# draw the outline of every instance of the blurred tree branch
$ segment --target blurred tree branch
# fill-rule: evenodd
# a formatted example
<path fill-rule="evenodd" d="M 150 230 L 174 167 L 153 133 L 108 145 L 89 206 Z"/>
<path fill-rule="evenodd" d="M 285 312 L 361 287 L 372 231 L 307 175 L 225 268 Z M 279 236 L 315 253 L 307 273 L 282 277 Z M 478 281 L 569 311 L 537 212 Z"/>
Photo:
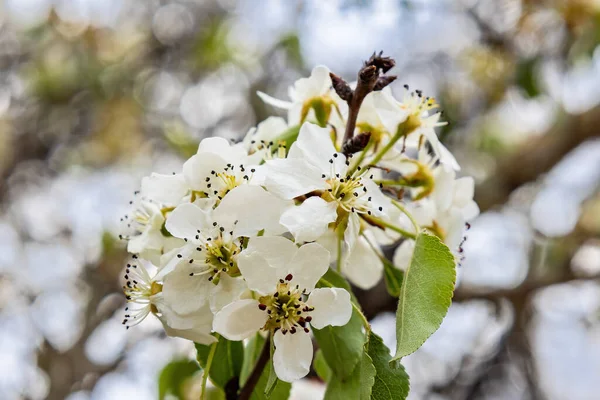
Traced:
<path fill-rule="evenodd" d="M 532 138 L 513 153 L 500 157 L 497 161 L 496 173 L 477 187 L 475 198 L 481 209 L 485 210 L 505 203 L 512 191 L 526 183 L 534 181 L 547 172 L 572 150 L 582 143 L 589 139 L 600 136 L 600 105 L 580 115 L 567 117 L 565 121 L 557 124 L 548 132 L 541 136 Z"/>
<path fill-rule="evenodd" d="M 67 352 L 61 353 L 47 343 L 39 353 L 38 366 L 48 374 L 50 381 L 50 390 L 47 397 L 48 400 L 61 400 L 67 397 L 73 391 L 83 389 L 91 390 L 97 379 L 105 373 L 115 368 L 121 362 L 122 354 L 111 365 L 98 365 L 89 360 L 86 355 L 85 348 L 86 342 L 96 328 L 119 308 L 123 306 L 124 301 L 111 301 L 104 310 L 100 310 L 99 306 L 110 294 L 121 293 L 119 285 L 119 275 L 122 269 L 124 254 L 121 249 L 109 253 L 97 267 L 87 266 L 81 279 L 90 289 L 89 301 L 83 315 L 86 317 L 83 330 L 77 342 Z"/>

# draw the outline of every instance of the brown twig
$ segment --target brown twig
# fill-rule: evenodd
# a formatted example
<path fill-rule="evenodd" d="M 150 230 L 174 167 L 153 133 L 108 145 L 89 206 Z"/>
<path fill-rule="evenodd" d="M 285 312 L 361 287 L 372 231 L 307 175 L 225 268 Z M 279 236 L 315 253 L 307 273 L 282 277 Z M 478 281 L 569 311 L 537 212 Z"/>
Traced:
<path fill-rule="evenodd" d="M 270 336 L 268 336 L 254 368 L 251 374 L 241 390 L 239 395 L 238 400 L 249 400 L 261 376 L 263 371 L 269 360 L 270 356 Z"/>
<path fill-rule="evenodd" d="M 353 137 L 357 119 L 360 108 L 364 99 L 370 92 L 380 90 L 384 88 L 397 78 L 394 76 L 380 76 L 395 66 L 395 61 L 388 57 L 383 57 L 381 52 L 378 54 L 374 53 L 369 60 L 366 61 L 358 74 L 358 80 L 356 89 L 352 90 L 348 84 L 340 77 L 332 73 L 330 73 L 334 89 L 341 98 L 346 101 L 349 107 L 349 112 L 343 142 L 343 147 L 349 148 L 346 145 Z"/>

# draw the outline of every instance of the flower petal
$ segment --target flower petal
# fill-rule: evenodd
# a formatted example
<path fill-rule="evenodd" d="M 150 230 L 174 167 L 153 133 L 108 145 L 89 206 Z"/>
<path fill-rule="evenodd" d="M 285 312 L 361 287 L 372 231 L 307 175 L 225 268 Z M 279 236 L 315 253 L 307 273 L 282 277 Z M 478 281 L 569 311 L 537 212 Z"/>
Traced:
<path fill-rule="evenodd" d="M 284 109 L 289 109 L 292 105 L 292 103 L 284 100 L 277 99 L 267 94 L 260 91 L 257 91 L 257 95 L 260 97 L 263 102 L 277 108 Z"/>
<path fill-rule="evenodd" d="M 210 345 L 218 340 L 213 336 L 204 332 L 202 329 L 195 328 L 184 330 L 180 330 L 171 328 L 164 324 L 165 333 L 171 337 L 177 337 L 192 341 L 201 344 L 206 345 Z"/>
<path fill-rule="evenodd" d="M 455 172 L 448 166 L 440 164 L 440 166 L 434 170 L 435 185 L 433 194 L 438 210 L 445 211 L 451 207 L 454 194 L 454 186 Z"/>
<path fill-rule="evenodd" d="M 322 177 L 322 173 L 319 169 L 302 159 L 294 159 L 288 158 L 286 159 L 270 160 L 265 164 L 267 165 L 265 184 L 268 191 L 284 199 L 292 199 L 296 197 L 312 191 L 327 188 L 327 184 Z"/>
<path fill-rule="evenodd" d="M 381 278 L 383 269 L 383 265 L 380 259 L 375 252 L 369 245 L 365 238 L 359 237 L 355 245 L 344 261 L 343 272 L 353 284 L 362 289 L 366 290 L 375 286 Z"/>
<path fill-rule="evenodd" d="M 330 260 L 329 258 L 330 263 L 336 262 L 338 255 L 338 237 L 335 231 L 330 229 L 318 239 L 316 243 L 320 244 L 328 250 L 330 254 Z"/>
<path fill-rule="evenodd" d="M 453 154 L 441 143 L 438 146 L 438 155 L 440 163 L 444 164 L 449 166 L 456 171 L 460 171 L 461 168 Z"/>
<path fill-rule="evenodd" d="M 193 156 L 184 163 L 183 168 L 183 174 L 188 185 L 191 188 L 198 191 L 207 191 L 207 185 L 206 178 L 211 176 L 211 171 L 215 171 L 222 172 L 227 165 L 227 162 L 224 158 L 217 154 L 211 153 L 201 153 Z"/>
<path fill-rule="evenodd" d="M 230 340 L 242 340 L 249 337 L 263 327 L 267 320 L 268 316 L 266 312 L 259 309 L 259 305 L 258 300 L 250 299 L 236 301 L 226 306 L 217 313 L 214 317 L 213 326 L 213 330 Z"/>
<path fill-rule="evenodd" d="M 175 270 L 166 275 L 164 278 L 162 291 L 165 303 L 176 312 L 180 314 L 187 314 L 196 311 L 208 302 L 209 289 L 215 285 L 208 281 L 208 276 L 203 275 L 199 276 L 190 276 L 190 273 L 202 271 L 205 269 L 194 268 L 192 265 L 185 262 L 176 267 Z"/>
<path fill-rule="evenodd" d="M 161 204 L 173 206 L 179 204 L 188 191 L 188 186 L 183 175 L 182 174 L 168 175 L 153 173 L 148 177 L 142 178 L 141 187 L 141 195 L 146 198 L 150 199 Z"/>
<path fill-rule="evenodd" d="M 334 202 L 327 202 L 321 198 L 312 196 L 298 206 L 292 207 L 283 213 L 280 220 L 281 224 L 287 228 L 292 234 L 297 242 L 306 242 L 315 241 L 327 231 L 329 223 L 334 222 L 337 217 L 337 204 Z"/>
<path fill-rule="evenodd" d="M 233 278 L 226 274 L 221 274 L 218 285 L 212 285 L 209 290 L 210 295 L 209 300 L 210 308 L 213 313 L 217 313 L 219 311 L 225 306 L 240 298 L 241 295 L 248 289 L 245 281 L 242 277 Z"/>
<path fill-rule="evenodd" d="M 165 225 L 167 230 L 174 236 L 182 239 L 187 238 L 193 238 L 197 234 L 198 230 L 203 230 L 211 226 L 212 219 L 210 214 L 193 204 L 189 203 L 185 203 L 178 206 L 169 214 Z"/>
<path fill-rule="evenodd" d="M 299 285 L 303 289 L 312 290 L 321 277 L 326 273 L 329 266 L 329 261 L 330 255 L 326 248 L 316 243 L 309 243 L 300 247 L 296 253 L 290 265 L 289 271 L 293 276 L 293 282 Z"/>
<path fill-rule="evenodd" d="M 272 268 L 283 268 L 289 265 L 291 261 L 296 254 L 298 248 L 296 244 L 287 238 L 279 236 L 274 236 L 270 237 L 266 236 L 252 238 L 242 254 L 245 254 L 257 252 L 265 259 Z"/>
<path fill-rule="evenodd" d="M 273 359 L 273 363 L 274 369 L 279 379 L 286 382 L 292 382 L 306 376 L 309 372 L 313 354 L 313 347 L 310 335 L 303 331 L 299 331 L 294 334 L 289 333 L 285 335 L 279 329 L 273 336 L 275 348 Z"/>
<path fill-rule="evenodd" d="M 291 99 L 295 102 L 303 102 L 312 98 L 321 96 L 328 92 L 332 84 L 329 73 L 330 71 L 326 66 L 320 65 L 313 68 L 309 77 L 298 79 L 288 91 Z"/>
<path fill-rule="evenodd" d="M 346 247 L 346 251 L 350 251 L 354 246 L 359 235 L 360 227 L 360 219 L 356 213 L 350 213 L 348 216 L 347 226 L 344 232 L 344 243 Z"/>
<path fill-rule="evenodd" d="M 278 280 L 286 276 L 288 272 L 288 266 L 297 251 L 296 245 L 288 239 L 278 236 L 273 237 L 255 237 L 250 240 L 248 248 L 243 251 L 238 258 L 238 266 L 249 288 L 263 294 L 267 294 L 275 289 Z"/>
<path fill-rule="evenodd" d="M 343 155 L 337 152 L 331 139 L 329 128 L 323 128 L 311 123 L 306 122 L 302 125 L 297 139 L 291 147 L 288 156 L 291 159 L 301 159 L 305 160 L 312 165 L 318 168 L 321 173 L 330 174 L 332 166 L 329 160 L 333 160 L 336 164 L 336 172 L 341 174 L 346 171 L 344 167 L 346 159 Z"/>
<path fill-rule="evenodd" d="M 415 245 L 415 241 L 411 240 L 404 240 L 401 245 L 397 247 L 394 253 L 393 259 L 393 263 L 395 267 L 403 271 L 407 269 L 411 262 L 412 257 Z"/>
<path fill-rule="evenodd" d="M 388 214 L 392 205 L 390 198 L 386 196 L 382 193 L 380 188 L 370 179 L 362 179 L 361 181 L 364 186 L 367 190 L 367 194 L 371 199 L 370 204 L 372 208 L 372 213 L 376 216 L 380 217 Z"/>
<path fill-rule="evenodd" d="M 169 318 L 165 318 L 165 309 L 160 309 L 164 316 L 160 319 L 162 323 L 168 336 L 179 337 L 203 344 L 207 345 L 215 342 L 217 339 L 211 335 L 213 316 L 207 306 L 206 306 L 192 314 L 190 314 L 179 316 L 179 319 L 184 319 L 188 327 L 184 328 L 180 328 L 170 324 L 174 321 L 169 321 Z"/>
<path fill-rule="evenodd" d="M 253 237 L 261 230 L 265 229 L 265 234 L 270 235 L 280 234 L 286 231 L 285 227 L 280 224 L 279 220 L 284 210 L 292 204 L 291 201 L 281 199 L 268 192 L 259 186 L 249 185 L 241 185 L 230 191 L 223 199 L 214 212 L 214 219 L 219 222 L 221 226 L 229 227 L 233 229 L 235 237 L 244 236 Z"/>
<path fill-rule="evenodd" d="M 474 179 L 471 177 L 462 177 L 454 181 L 454 205 L 460 208 L 466 207 L 473 199 L 474 193 Z"/>
<path fill-rule="evenodd" d="M 236 144 L 232 146 L 229 141 L 221 137 L 210 137 L 202 140 L 199 145 L 197 154 L 204 158 L 210 153 L 218 155 L 228 163 L 237 164 L 243 161 L 247 154 L 246 150 L 243 147 Z"/>
<path fill-rule="evenodd" d="M 312 291 L 307 301 L 307 305 L 315 309 L 309 314 L 312 318 L 310 325 L 317 329 L 321 329 L 327 326 L 342 326 L 349 322 L 352 312 L 352 306 L 349 293 L 345 289 L 339 288 L 319 288 Z"/>

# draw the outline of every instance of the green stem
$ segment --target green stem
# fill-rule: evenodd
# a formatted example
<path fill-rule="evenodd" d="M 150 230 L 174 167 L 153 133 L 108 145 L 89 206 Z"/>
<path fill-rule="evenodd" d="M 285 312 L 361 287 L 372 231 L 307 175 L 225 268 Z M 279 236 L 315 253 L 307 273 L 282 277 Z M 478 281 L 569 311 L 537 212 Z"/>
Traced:
<path fill-rule="evenodd" d="M 377 256 L 383 264 L 387 265 L 388 267 L 392 266 L 391 267 L 395 268 L 391 262 L 384 256 L 378 250 L 371 242 L 364 233 L 361 233 L 361 235 L 366 241 L 369 246 Z"/>
<path fill-rule="evenodd" d="M 366 317 L 359 308 L 354 302 L 352 302 L 352 306 L 355 311 L 357 312 L 361 319 L 366 331 L 368 337 L 370 336 L 371 328 L 371 327 Z"/>
<path fill-rule="evenodd" d="M 401 228 L 382 219 L 371 216 L 369 216 L 369 219 L 378 224 L 385 227 L 390 229 L 406 237 L 414 240 L 417 236 L 416 234 L 405 230 Z"/>
<path fill-rule="evenodd" d="M 215 334 L 217 341 L 212 344 L 207 358 L 206 366 L 203 373 L 201 387 L 201 400 L 205 399 L 207 379 L 208 379 L 209 373 L 212 363 L 216 350 L 220 336 L 219 334 Z"/>
<path fill-rule="evenodd" d="M 397 132 L 387 144 L 377 153 L 375 157 L 371 162 L 372 165 L 376 165 L 387 152 L 394 146 L 397 141 L 405 135 L 405 127 L 406 123 L 404 121 L 398 128 Z"/>
<path fill-rule="evenodd" d="M 414 227 L 416 232 L 420 232 L 420 230 L 421 230 L 419 225 L 414 218 L 406 209 L 402 204 L 395 200 L 392 200 L 392 203 L 403 213 L 407 216 L 413 225 Z"/>
<path fill-rule="evenodd" d="M 338 235 L 337 242 L 337 250 L 338 254 L 337 255 L 336 266 L 337 272 L 341 274 L 342 270 L 342 240 Z"/>

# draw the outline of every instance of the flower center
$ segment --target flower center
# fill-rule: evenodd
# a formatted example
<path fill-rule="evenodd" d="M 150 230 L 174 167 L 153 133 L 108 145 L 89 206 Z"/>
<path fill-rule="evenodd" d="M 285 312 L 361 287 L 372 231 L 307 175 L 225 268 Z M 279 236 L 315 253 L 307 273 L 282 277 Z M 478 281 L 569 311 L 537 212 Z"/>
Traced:
<path fill-rule="evenodd" d="M 205 177 L 206 187 L 205 195 L 208 197 L 214 197 L 218 200 L 217 204 L 230 191 L 240 185 L 245 181 L 249 181 L 252 173 L 256 171 L 253 167 L 249 172 L 241 163 L 238 167 L 232 164 L 228 164 L 222 171 L 218 172 L 212 169 L 210 176 Z"/>
<path fill-rule="evenodd" d="M 280 279 L 274 294 L 260 297 L 259 300 L 259 308 L 268 313 L 268 319 L 262 329 L 266 331 L 275 331 L 280 330 L 284 336 L 288 332 L 293 334 L 300 330 L 302 330 L 308 333 L 307 323 L 313 320 L 309 313 L 315 309 L 307 306 L 304 300 L 306 289 L 300 290 L 299 286 L 292 286 L 290 282 L 293 278 L 290 273 L 284 279 Z"/>
<path fill-rule="evenodd" d="M 209 237 L 204 238 L 200 238 L 200 230 L 195 238 L 202 241 L 202 245 L 196 248 L 196 253 L 202 253 L 204 257 L 203 262 L 192 259 L 188 260 L 190 264 L 200 264 L 206 267 L 204 271 L 196 273 L 190 273 L 190 276 L 194 276 L 207 275 L 209 281 L 216 285 L 219 283 L 221 274 L 225 273 L 232 277 L 240 276 L 240 271 L 237 264 L 237 257 L 241 251 L 242 245 L 240 238 L 233 239 L 233 232 L 225 232 L 224 228 L 220 227 L 217 236 L 213 238 Z"/>
<path fill-rule="evenodd" d="M 370 197 L 365 197 L 367 191 L 366 187 L 363 184 L 360 177 L 354 177 L 350 176 L 340 177 L 340 173 L 327 180 L 330 187 L 322 196 L 327 202 L 336 201 L 342 209 L 348 212 L 369 213 L 370 215 L 369 206 Z"/>
<path fill-rule="evenodd" d="M 151 313 L 157 314 L 158 310 L 154 303 L 156 298 L 162 291 L 162 284 L 152 280 L 145 268 L 139 267 L 135 264 L 127 264 L 125 276 L 126 284 L 123 288 L 127 300 L 131 305 L 126 307 L 125 310 L 127 313 L 124 317 L 122 324 L 126 325 L 127 329 L 138 324 Z"/>

